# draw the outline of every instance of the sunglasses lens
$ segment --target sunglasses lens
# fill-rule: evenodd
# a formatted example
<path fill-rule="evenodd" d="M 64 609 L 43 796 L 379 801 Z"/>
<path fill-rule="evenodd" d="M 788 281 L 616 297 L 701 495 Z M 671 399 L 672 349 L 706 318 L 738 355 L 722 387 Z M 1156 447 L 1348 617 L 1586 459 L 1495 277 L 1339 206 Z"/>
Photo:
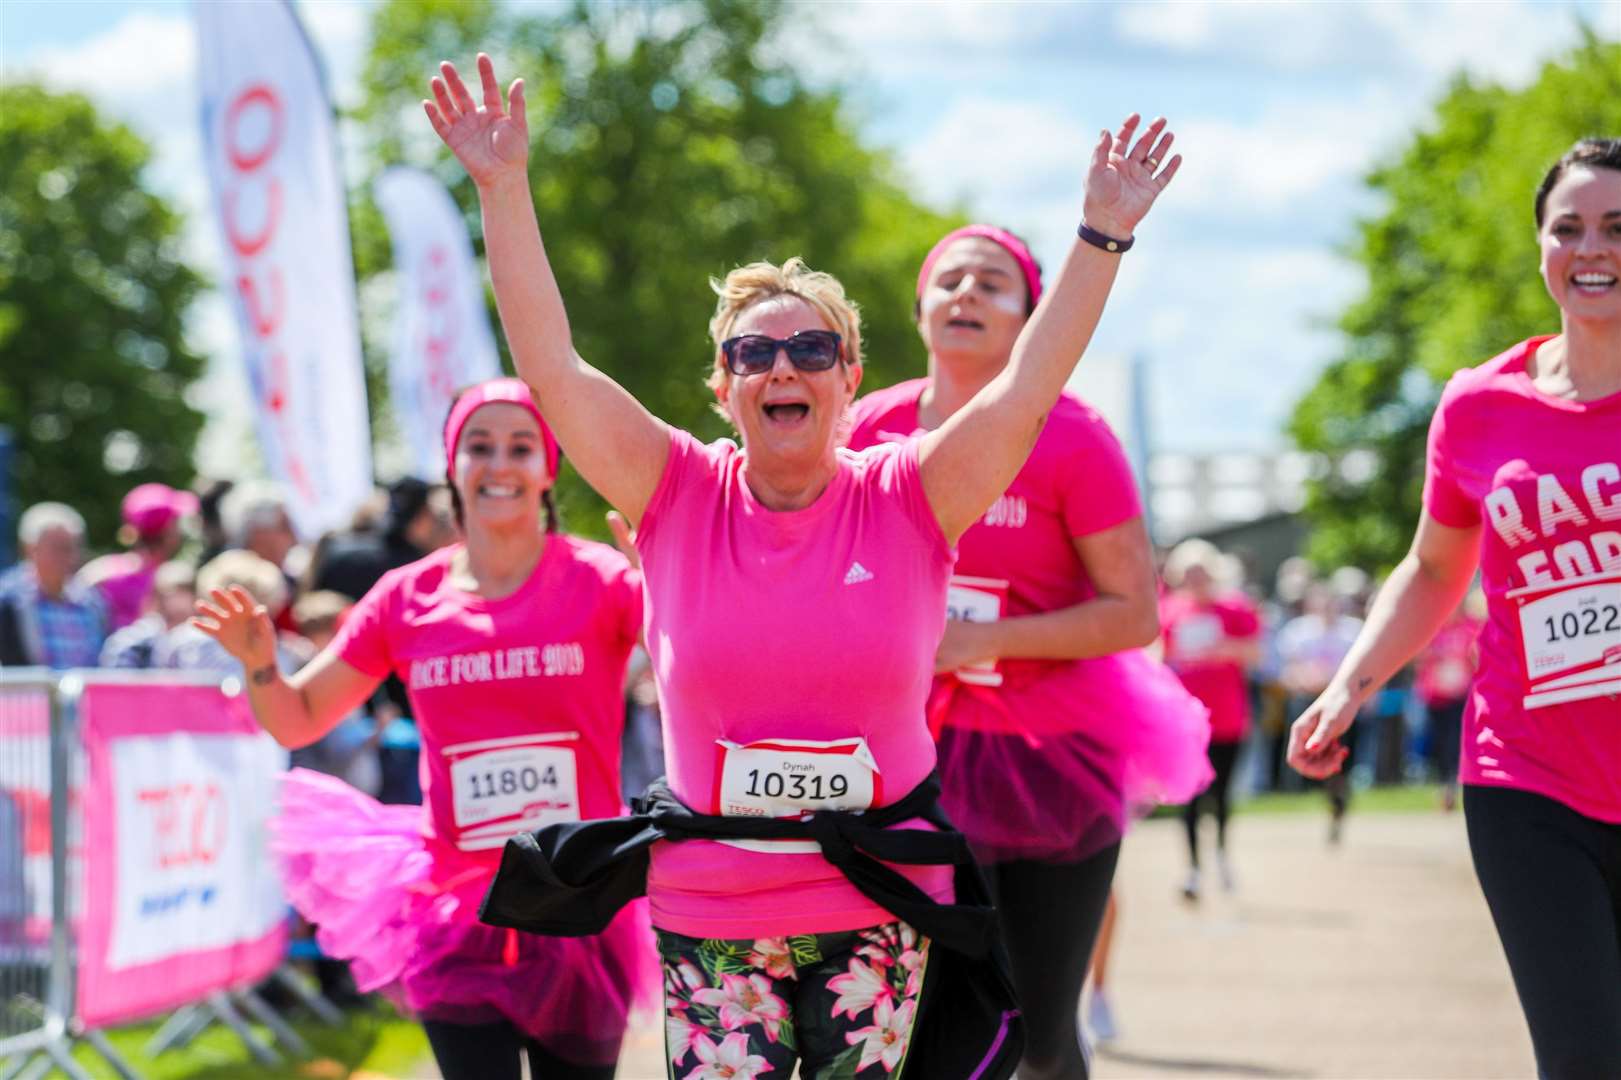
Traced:
<path fill-rule="evenodd" d="M 773 366 L 778 343 L 769 337 L 761 336 L 748 336 L 734 340 L 732 352 L 732 367 L 740 374 L 752 374 L 768 370 Z"/>
<path fill-rule="evenodd" d="M 837 362 L 839 338 L 829 331 L 804 331 L 793 336 L 787 343 L 790 360 L 801 370 L 818 371 L 832 367 Z"/>

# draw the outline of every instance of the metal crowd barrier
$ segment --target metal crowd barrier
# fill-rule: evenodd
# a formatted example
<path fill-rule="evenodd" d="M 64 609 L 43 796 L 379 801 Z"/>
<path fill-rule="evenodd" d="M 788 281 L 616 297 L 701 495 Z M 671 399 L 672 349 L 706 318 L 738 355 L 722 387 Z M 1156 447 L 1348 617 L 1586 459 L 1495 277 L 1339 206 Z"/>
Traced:
<path fill-rule="evenodd" d="M 80 1041 L 92 1047 L 122 1080 L 140 1080 L 138 1073 L 112 1048 L 104 1033 L 75 1014 L 80 970 L 80 916 L 85 906 L 84 791 L 87 769 L 78 708 L 87 676 L 98 682 L 154 683 L 179 687 L 221 687 L 233 693 L 235 680 L 200 673 L 68 672 L 0 667 L 0 1080 L 39 1080 L 55 1068 L 73 1080 L 92 1080 L 72 1054 Z M 251 1030 L 242 1013 L 264 1026 L 274 1040 L 296 1057 L 308 1054 L 308 1044 L 250 985 L 217 988 L 174 1012 L 146 1048 L 150 1056 L 186 1042 L 215 1020 L 232 1030 L 257 1061 L 269 1065 L 279 1060 L 277 1053 Z M 342 1013 L 285 965 L 271 976 L 323 1022 L 341 1026 Z"/>
<path fill-rule="evenodd" d="M 75 877 L 70 871 L 76 827 L 70 795 L 71 778 L 78 767 L 72 737 L 74 719 L 60 691 L 60 679 L 47 669 L 12 669 L 0 670 L 0 1063 L 15 1061 L 17 1067 L 0 1072 L 5 1077 L 29 1075 L 31 1061 L 44 1060 L 78 1080 L 86 1075 L 72 1060 L 73 957 L 70 925 Z"/>

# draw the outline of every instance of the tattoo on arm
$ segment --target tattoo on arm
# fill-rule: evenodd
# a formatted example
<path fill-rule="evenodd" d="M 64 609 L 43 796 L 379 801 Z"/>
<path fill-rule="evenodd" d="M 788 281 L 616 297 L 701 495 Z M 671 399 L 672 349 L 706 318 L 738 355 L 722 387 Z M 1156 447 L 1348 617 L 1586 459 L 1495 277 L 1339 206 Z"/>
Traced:
<path fill-rule="evenodd" d="M 1356 688 L 1358 692 L 1366 689 L 1373 681 L 1370 676 L 1364 676 L 1359 679 Z"/>
<path fill-rule="evenodd" d="M 276 675 L 276 669 L 274 665 L 267 665 L 255 670 L 251 674 L 251 680 L 255 685 L 264 686 L 269 685 L 274 679 Z"/>

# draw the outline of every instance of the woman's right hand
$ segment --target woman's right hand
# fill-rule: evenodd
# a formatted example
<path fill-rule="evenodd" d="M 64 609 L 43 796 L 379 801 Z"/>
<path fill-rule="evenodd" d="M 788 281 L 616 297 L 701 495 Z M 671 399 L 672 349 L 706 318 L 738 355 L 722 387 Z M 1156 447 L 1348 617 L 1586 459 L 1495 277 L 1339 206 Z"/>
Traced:
<path fill-rule="evenodd" d="M 260 604 L 241 586 L 233 586 L 228 590 L 214 589 L 207 600 L 198 600 L 191 624 L 212 637 L 249 672 L 276 666 L 276 634 L 266 608 Z"/>
<path fill-rule="evenodd" d="M 514 80 L 504 103 L 489 56 L 481 52 L 477 58 L 483 101 L 482 107 L 476 104 L 452 62 L 441 63 L 441 75 L 431 79 L 434 100 L 422 103 L 435 131 L 455 155 L 481 190 L 513 176 L 526 176 L 529 140 L 522 78 Z"/>
<path fill-rule="evenodd" d="M 1357 714 L 1360 705 L 1345 688 L 1336 683 L 1332 683 L 1294 722 L 1290 729 L 1287 760 L 1291 767 L 1307 778 L 1321 780 L 1333 775 L 1341 769 L 1349 750 L 1340 741 L 1340 736 L 1349 729 Z"/>

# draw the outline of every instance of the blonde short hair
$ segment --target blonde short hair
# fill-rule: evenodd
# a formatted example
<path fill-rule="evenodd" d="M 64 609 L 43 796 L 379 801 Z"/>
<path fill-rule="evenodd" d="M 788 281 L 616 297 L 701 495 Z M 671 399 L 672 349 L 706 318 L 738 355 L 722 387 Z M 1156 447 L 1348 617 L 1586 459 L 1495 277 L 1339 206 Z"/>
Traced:
<path fill-rule="evenodd" d="M 718 298 L 715 313 L 709 324 L 710 335 L 716 348 L 712 369 L 705 385 L 716 391 L 729 375 L 719 345 L 732 335 L 732 331 L 744 311 L 755 304 L 781 296 L 796 297 L 813 307 L 828 326 L 840 335 L 843 345 L 842 361 L 855 368 L 861 365 L 860 313 L 857 305 L 847 297 L 843 285 L 831 274 L 812 270 L 796 255 L 779 266 L 767 261 L 758 261 L 733 269 L 722 279 L 711 279 L 710 284 Z"/>
<path fill-rule="evenodd" d="M 1236 584 L 1236 578 L 1242 575 L 1235 558 L 1224 554 L 1213 544 L 1199 537 L 1181 541 L 1167 556 L 1162 573 L 1165 583 L 1173 589 L 1182 587 L 1189 570 L 1196 567 L 1203 570 L 1217 586 L 1230 587 Z"/>
<path fill-rule="evenodd" d="M 267 608 L 273 617 L 286 605 L 288 592 L 286 582 L 280 569 L 261 557 L 243 549 L 231 549 L 220 554 L 203 566 L 197 573 L 196 586 L 197 595 L 207 599 L 215 589 L 227 590 L 234 585 L 240 585 L 260 604 Z"/>
<path fill-rule="evenodd" d="M 335 629 L 341 617 L 353 604 L 343 593 L 330 590 L 317 590 L 306 593 L 293 603 L 293 619 L 300 633 L 307 637 L 317 633 Z"/>

